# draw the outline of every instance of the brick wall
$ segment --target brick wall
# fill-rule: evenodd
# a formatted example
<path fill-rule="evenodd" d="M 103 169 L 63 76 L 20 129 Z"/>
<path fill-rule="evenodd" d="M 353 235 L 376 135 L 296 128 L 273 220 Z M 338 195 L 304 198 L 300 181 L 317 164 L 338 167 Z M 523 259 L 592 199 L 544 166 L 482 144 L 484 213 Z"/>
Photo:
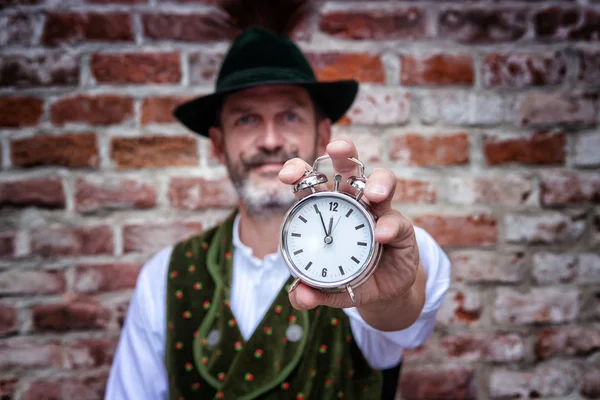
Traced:
<path fill-rule="evenodd" d="M 399 176 L 395 206 L 434 235 L 453 260 L 453 283 L 439 316 L 438 329 L 424 347 L 408 353 L 401 384 L 405 398 L 600 397 L 600 133 L 598 129 L 600 81 L 600 1 L 485 1 L 323 2 L 319 14 L 295 34 L 322 79 L 357 77 L 363 84 L 358 100 L 334 134 L 355 140 L 368 167 L 387 166 Z M 215 224 L 228 213 L 236 198 L 207 142 L 184 131 L 169 115 L 175 103 L 210 90 L 229 39 L 211 27 L 212 0 L 160 1 L 156 0 L 7 0 L 0 13 L 0 136 L 2 173 L 0 187 L 0 399 L 100 399 L 133 286 L 142 263 L 156 250 Z"/>

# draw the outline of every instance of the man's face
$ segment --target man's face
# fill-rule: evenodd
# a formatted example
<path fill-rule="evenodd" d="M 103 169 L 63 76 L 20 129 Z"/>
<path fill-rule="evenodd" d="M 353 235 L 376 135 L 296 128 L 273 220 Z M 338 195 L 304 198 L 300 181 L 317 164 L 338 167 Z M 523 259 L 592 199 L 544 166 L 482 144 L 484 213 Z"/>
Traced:
<path fill-rule="evenodd" d="M 313 103 L 305 89 L 294 86 L 264 86 L 249 89 L 229 95 L 224 101 L 221 112 L 221 128 L 211 128 L 210 135 L 218 157 L 221 161 L 226 163 L 231 179 L 235 186 L 242 201 L 250 213 L 267 215 L 287 210 L 295 201 L 291 187 L 280 182 L 277 175 L 285 162 L 290 158 L 299 157 L 311 164 L 318 155 L 323 154 L 330 137 L 330 122 L 326 119 L 318 121 Z"/>

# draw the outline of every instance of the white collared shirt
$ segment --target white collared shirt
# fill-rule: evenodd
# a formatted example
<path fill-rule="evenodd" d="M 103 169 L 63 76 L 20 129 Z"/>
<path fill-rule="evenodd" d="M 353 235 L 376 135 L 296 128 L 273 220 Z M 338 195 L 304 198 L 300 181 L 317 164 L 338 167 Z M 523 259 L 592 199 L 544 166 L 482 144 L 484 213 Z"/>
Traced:
<path fill-rule="evenodd" d="M 166 298 L 167 276 L 172 247 L 168 247 L 155 255 L 142 267 L 129 307 L 126 321 L 123 327 L 111 370 L 105 394 L 106 400 L 164 400 L 168 398 L 168 382 L 164 359 L 166 332 Z M 435 326 L 436 315 L 450 283 L 450 263 L 446 255 L 429 234 L 419 227 L 415 228 L 421 263 L 427 275 L 425 305 L 417 321 L 402 331 L 384 332 L 377 330 L 366 323 L 355 308 L 343 309 L 349 317 L 354 339 L 372 367 L 384 369 L 395 365 L 402 359 L 403 349 L 418 347 L 429 337 Z M 290 275 L 279 253 L 268 254 L 263 261 L 253 256 L 252 249 L 244 245 L 239 238 L 239 214 L 234 222 L 233 237 L 234 253 L 232 287 L 230 305 L 240 330 L 246 340 L 250 337 Z"/>

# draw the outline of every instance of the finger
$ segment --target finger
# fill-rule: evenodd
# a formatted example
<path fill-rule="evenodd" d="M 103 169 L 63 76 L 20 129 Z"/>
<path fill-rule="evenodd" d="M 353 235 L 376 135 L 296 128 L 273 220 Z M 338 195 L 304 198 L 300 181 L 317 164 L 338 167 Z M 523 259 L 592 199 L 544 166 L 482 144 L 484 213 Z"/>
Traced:
<path fill-rule="evenodd" d="M 312 169 L 312 165 L 310 165 L 300 158 L 294 158 L 287 161 L 279 173 L 279 178 L 281 182 L 289 185 L 293 185 L 299 182 L 305 176 L 305 172 Z M 310 190 L 304 190 L 296 193 L 295 194 L 297 201 L 311 193 Z M 315 187 L 316 191 L 327 190 L 326 184 L 322 184 Z"/>
<path fill-rule="evenodd" d="M 381 168 L 376 168 L 369 177 L 366 184 L 364 194 L 376 216 L 381 216 L 390 210 L 393 197 L 395 192 L 397 180 L 395 175 L 389 170 Z"/>
<path fill-rule="evenodd" d="M 337 308 L 346 308 L 353 307 L 351 300 L 346 293 L 326 293 L 310 287 L 304 283 L 300 283 L 288 296 L 293 307 L 299 310 L 307 310 L 312 309 L 320 305 Z"/>
<path fill-rule="evenodd" d="M 335 171 L 343 175 L 343 176 L 356 171 L 358 166 L 356 163 L 348 159 L 349 157 L 358 158 L 358 152 L 353 142 L 346 139 L 339 139 L 329 143 L 326 149 L 327 154 L 331 157 L 332 163 Z"/>
<path fill-rule="evenodd" d="M 396 210 L 391 209 L 381 216 L 376 223 L 375 232 L 375 240 L 379 243 L 398 248 L 402 248 L 417 245 L 413 243 L 415 238 L 413 225 L 403 216 Z"/>

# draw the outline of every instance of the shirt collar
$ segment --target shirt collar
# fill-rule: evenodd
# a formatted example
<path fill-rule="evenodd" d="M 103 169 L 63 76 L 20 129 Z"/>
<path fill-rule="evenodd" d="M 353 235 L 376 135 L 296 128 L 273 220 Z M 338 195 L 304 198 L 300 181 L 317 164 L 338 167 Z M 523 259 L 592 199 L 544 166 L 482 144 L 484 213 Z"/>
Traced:
<path fill-rule="evenodd" d="M 232 242 L 236 253 L 243 256 L 252 265 L 256 267 L 264 267 L 269 265 L 273 265 L 280 260 L 282 260 L 281 255 L 277 252 L 265 255 L 264 261 L 258 258 L 253 255 L 253 250 L 242 242 L 239 235 L 239 225 L 240 215 L 239 213 L 235 216 L 233 228 Z"/>

